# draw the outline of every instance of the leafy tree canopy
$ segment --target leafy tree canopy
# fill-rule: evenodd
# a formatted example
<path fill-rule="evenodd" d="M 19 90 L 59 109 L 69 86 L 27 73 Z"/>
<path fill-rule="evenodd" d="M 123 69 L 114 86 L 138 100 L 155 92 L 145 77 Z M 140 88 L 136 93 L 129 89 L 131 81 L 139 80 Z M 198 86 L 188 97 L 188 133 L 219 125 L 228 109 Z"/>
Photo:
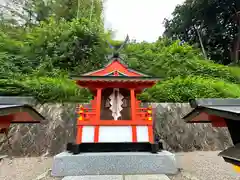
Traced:
<path fill-rule="evenodd" d="M 1 65 L 0 70 L 0 95 L 16 95 L 33 96 L 42 102 L 86 102 L 92 97 L 86 89 L 82 89 L 76 86 L 73 82 L 69 80 L 68 73 L 80 74 L 100 68 L 107 62 L 106 55 L 110 52 L 106 40 L 117 46 L 122 42 L 111 40 L 111 32 L 106 32 L 103 27 L 102 10 L 102 2 L 86 0 L 65 1 L 22 0 L 17 1 L 11 0 L 12 6 L 2 7 L 2 18 L 0 21 L 0 61 Z M 124 61 L 132 68 L 153 76 L 162 77 L 162 81 L 152 88 L 145 91 L 139 98 L 144 101 L 163 102 L 185 102 L 192 98 L 209 97 L 240 97 L 240 69 L 237 67 L 230 67 L 218 64 L 208 59 L 204 58 L 199 48 L 190 45 L 194 40 L 194 35 L 187 31 L 187 37 L 191 37 L 188 43 L 181 44 L 178 39 L 176 42 L 174 39 L 178 34 L 178 30 L 174 34 L 174 29 L 183 28 L 179 26 L 184 24 L 189 16 L 187 13 L 194 11 L 183 11 L 180 9 L 190 7 L 190 0 L 188 0 L 184 5 L 177 8 L 180 15 L 175 15 L 184 23 L 177 24 L 176 18 L 170 21 L 169 25 L 172 29 L 167 29 L 166 33 L 172 34 L 173 39 L 164 37 L 153 43 L 140 42 L 142 43 L 130 42 L 122 52 Z M 192 8 L 200 7 L 201 3 L 194 3 Z M 6 17 L 7 11 L 10 16 Z M 207 38 L 202 42 L 206 43 Z M 18 10 L 19 7 L 23 12 Z M 214 4 L 215 1 L 210 1 Z"/>
<path fill-rule="evenodd" d="M 240 26 L 240 15 L 239 17 L 240 6 L 239 2 L 235 0 L 225 0 L 221 1 L 217 0 L 187 0 L 181 5 L 177 6 L 172 14 L 174 18 L 165 20 L 165 36 L 174 39 L 179 39 L 184 40 L 193 45 L 200 47 L 200 40 L 202 40 L 204 48 L 207 52 L 207 56 L 212 59 L 216 62 L 226 64 L 234 63 L 237 64 L 239 60 L 238 52 L 240 41 L 238 26 Z"/>

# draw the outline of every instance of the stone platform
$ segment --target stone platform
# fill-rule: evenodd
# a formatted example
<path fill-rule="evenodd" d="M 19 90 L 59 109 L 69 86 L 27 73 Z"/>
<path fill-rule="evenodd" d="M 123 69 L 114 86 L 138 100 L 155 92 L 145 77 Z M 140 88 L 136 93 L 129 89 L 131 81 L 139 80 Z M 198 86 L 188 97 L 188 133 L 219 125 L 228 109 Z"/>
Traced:
<path fill-rule="evenodd" d="M 85 176 L 68 176 L 63 178 L 62 180 L 170 180 L 170 178 L 165 175 L 161 174 L 157 174 L 153 175 L 103 175 L 95 176 L 97 175 Z"/>
<path fill-rule="evenodd" d="M 67 152 L 63 152 L 55 156 L 53 162 L 52 172 L 52 176 L 60 177 L 69 176 L 95 175 L 124 175 L 147 174 L 170 174 L 168 175 L 177 174 L 178 170 L 175 158 L 175 155 L 167 151 L 163 151 L 156 154 L 145 152 L 127 152 L 97 153 L 83 153 L 75 155 L 71 154 Z"/>

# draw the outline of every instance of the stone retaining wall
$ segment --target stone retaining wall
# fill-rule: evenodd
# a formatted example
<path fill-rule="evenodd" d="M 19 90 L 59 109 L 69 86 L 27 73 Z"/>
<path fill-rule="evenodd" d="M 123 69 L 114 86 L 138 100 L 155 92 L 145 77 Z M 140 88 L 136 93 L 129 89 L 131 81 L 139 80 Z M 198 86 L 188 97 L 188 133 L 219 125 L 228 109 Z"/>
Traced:
<path fill-rule="evenodd" d="M 46 117 L 46 121 L 41 124 L 33 125 L 12 125 L 9 135 L 11 137 L 10 142 L 12 149 L 10 149 L 7 142 L 0 144 L 0 154 L 8 154 L 16 156 L 24 156 L 53 155 L 65 150 L 66 143 L 74 140 L 74 132 L 75 110 L 76 104 L 46 104 L 44 105 L 37 105 L 36 109 Z M 151 104 L 156 107 L 157 115 L 157 123 L 156 129 L 160 136 L 164 142 L 164 147 L 168 150 L 175 152 L 182 151 L 207 150 L 221 150 L 231 145 L 232 143 L 230 139 L 229 134 L 226 128 L 212 128 L 211 124 L 187 124 L 180 118 L 191 109 L 188 104 L 172 103 L 161 103 L 159 104 Z M 1 143 L 4 137 L 0 137 L 0 141 Z"/>

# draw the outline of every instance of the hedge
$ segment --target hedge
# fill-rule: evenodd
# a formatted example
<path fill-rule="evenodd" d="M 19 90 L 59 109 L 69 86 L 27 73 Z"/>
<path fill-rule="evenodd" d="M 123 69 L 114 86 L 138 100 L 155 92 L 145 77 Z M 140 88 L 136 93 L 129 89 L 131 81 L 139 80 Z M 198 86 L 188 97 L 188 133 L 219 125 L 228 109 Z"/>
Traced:
<path fill-rule="evenodd" d="M 139 96 L 139 100 L 140 99 L 145 102 L 187 102 L 191 99 L 198 98 L 240 98 L 240 85 L 225 81 L 220 79 L 209 78 L 205 77 L 189 76 L 184 78 L 182 77 L 178 77 L 168 80 L 159 83 L 152 88 L 148 89 Z"/>

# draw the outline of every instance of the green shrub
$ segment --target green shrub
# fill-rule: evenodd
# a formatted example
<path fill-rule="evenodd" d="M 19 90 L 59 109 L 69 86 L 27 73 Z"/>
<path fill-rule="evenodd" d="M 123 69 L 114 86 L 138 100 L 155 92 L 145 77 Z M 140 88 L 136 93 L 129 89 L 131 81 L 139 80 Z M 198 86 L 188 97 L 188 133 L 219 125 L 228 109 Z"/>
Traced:
<path fill-rule="evenodd" d="M 62 78 L 58 77 L 59 78 L 39 77 L 30 77 L 20 80 L 0 80 L 0 95 L 11 96 L 33 96 L 39 101 L 43 103 L 46 102 L 88 102 L 91 97 L 90 92 L 89 94 L 88 90 L 77 87 L 74 82 L 66 78 Z"/>
<path fill-rule="evenodd" d="M 203 77 L 190 76 L 185 78 L 181 77 L 177 77 L 173 79 L 164 81 L 159 83 L 152 88 L 148 89 L 142 94 L 139 97 L 141 100 L 149 102 L 187 102 L 191 99 L 198 98 L 236 98 L 240 97 L 240 86 L 236 84 L 229 82 L 224 81 L 220 79 L 209 78 Z"/>
<path fill-rule="evenodd" d="M 214 63 L 210 60 L 205 60 L 197 50 L 187 44 L 180 46 L 177 41 L 167 46 L 164 44 L 159 42 L 153 43 L 141 43 L 133 44 L 129 45 L 125 52 L 128 54 L 128 62 L 131 67 L 139 70 L 153 76 L 156 76 L 168 79 L 179 76 L 186 76 L 193 75 L 211 77 L 218 78 L 229 81 L 239 83 L 240 75 L 240 68 L 235 67 L 235 68 L 222 65 Z"/>
<path fill-rule="evenodd" d="M 24 47 L 26 56 L 36 63 L 37 67 L 41 64 L 50 64 L 52 69 L 56 68 L 70 72 L 74 71 L 79 73 L 92 70 L 93 67 L 98 67 L 102 65 L 102 61 L 104 61 L 105 46 L 103 47 L 104 42 L 105 44 L 105 35 L 102 26 L 94 22 L 90 22 L 89 20 L 85 19 L 80 19 L 69 21 L 63 20 L 57 21 L 53 19 L 49 19 L 49 21 L 40 23 L 40 25 L 33 28 L 29 28 L 25 36 L 25 40 Z"/>
<path fill-rule="evenodd" d="M 16 95 L 33 96 L 42 102 L 87 102 L 91 96 L 87 90 L 78 87 L 65 76 L 69 73 L 80 74 L 103 67 L 106 62 L 105 57 L 106 53 L 110 51 L 105 40 L 109 38 L 109 33 L 104 31 L 101 24 L 84 19 L 72 20 L 71 21 L 61 20 L 57 21 L 51 18 L 47 21 L 43 21 L 40 25 L 17 30 L 15 35 L 4 32 L 0 32 L 0 61 L 1 65 L 0 72 L 0 95 Z M 162 102 L 186 102 L 190 99 L 194 98 L 221 97 L 240 97 L 239 83 L 240 81 L 240 68 L 236 67 L 230 67 L 214 63 L 210 60 L 207 60 L 202 57 L 200 50 L 186 44 L 180 46 L 178 41 L 173 42 L 168 39 L 160 39 L 153 43 L 141 42 L 143 43 L 131 43 L 120 53 L 126 55 L 125 62 L 132 68 L 153 76 L 163 77 L 163 81 L 152 88 L 145 91 L 140 97 L 143 101 Z M 109 40 L 112 44 L 120 46 L 121 42 Z"/>
<path fill-rule="evenodd" d="M 61 71 L 70 72 L 81 73 L 93 70 L 95 68 L 100 68 L 105 62 L 106 45 L 105 38 L 107 37 L 101 24 L 83 18 L 81 19 L 74 19 L 70 21 L 63 20 L 56 20 L 51 17 L 48 21 L 44 21 L 39 25 L 26 28 L 20 32 L 22 37 L 9 35 L 9 33 L 0 31 L 0 53 L 6 53 L 5 57 L 11 56 L 8 61 L 17 67 L 23 73 L 31 74 L 31 71 L 26 71 L 26 67 L 33 70 L 40 69 L 41 67 L 45 67 L 45 72 L 50 72 L 55 70 L 53 69 L 60 69 Z M 0 55 L 0 62 L 1 62 L 4 57 Z"/>

